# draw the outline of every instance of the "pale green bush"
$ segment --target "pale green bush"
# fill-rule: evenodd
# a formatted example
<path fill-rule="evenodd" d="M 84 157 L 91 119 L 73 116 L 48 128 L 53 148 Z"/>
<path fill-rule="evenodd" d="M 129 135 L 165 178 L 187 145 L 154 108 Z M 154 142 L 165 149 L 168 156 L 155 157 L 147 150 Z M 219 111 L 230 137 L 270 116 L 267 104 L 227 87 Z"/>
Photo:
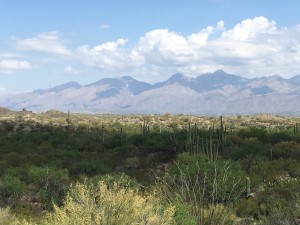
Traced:
<path fill-rule="evenodd" d="M 91 185 L 87 185 L 87 183 L 77 183 L 75 186 L 71 187 L 71 190 L 67 196 L 63 207 L 54 206 L 54 212 L 47 215 L 43 223 L 45 225 L 68 225 L 72 224 L 89 225 L 93 224 L 102 225 L 111 225 L 115 224 L 126 225 L 140 224 L 155 225 L 165 225 L 172 224 L 175 209 L 171 206 L 163 206 L 162 201 L 154 194 L 149 194 L 141 195 L 137 189 L 131 188 L 121 187 L 115 183 L 109 187 L 105 182 L 101 181 L 95 186 Z"/>
<path fill-rule="evenodd" d="M 3 225 L 18 225 L 19 223 L 18 224 L 18 219 L 10 212 L 9 208 L 0 208 L 0 224 Z"/>

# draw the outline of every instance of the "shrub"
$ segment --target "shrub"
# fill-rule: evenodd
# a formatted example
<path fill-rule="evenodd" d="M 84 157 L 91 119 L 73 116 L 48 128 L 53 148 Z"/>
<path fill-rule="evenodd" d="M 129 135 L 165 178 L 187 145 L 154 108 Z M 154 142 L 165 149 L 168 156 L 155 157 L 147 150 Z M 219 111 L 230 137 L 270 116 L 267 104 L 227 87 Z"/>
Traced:
<path fill-rule="evenodd" d="M 62 200 L 65 196 L 68 185 L 69 179 L 68 175 L 68 171 L 64 169 L 59 169 L 43 167 L 29 167 L 27 173 L 27 182 L 34 185 L 37 196 L 40 202 L 43 203 L 46 208 L 50 209 L 52 205 L 52 201 L 58 204 L 62 204 Z"/>
<path fill-rule="evenodd" d="M 242 174 L 240 169 L 237 164 L 230 162 L 223 162 L 219 161 L 211 162 L 207 162 L 201 154 L 194 154 L 184 153 L 179 155 L 177 162 L 169 168 L 164 178 L 158 179 L 157 186 L 160 193 L 170 202 L 175 205 L 179 205 L 175 214 L 176 223 L 181 224 L 195 224 L 194 221 L 199 225 L 212 224 L 220 224 L 218 225 L 232 224 L 234 220 L 233 211 L 233 203 L 244 193 L 245 187 L 241 181 Z"/>
<path fill-rule="evenodd" d="M 123 188 L 129 188 L 138 189 L 142 187 L 136 180 L 123 173 L 113 173 L 115 174 L 110 174 L 94 176 L 95 177 L 90 178 L 86 181 L 88 186 L 97 186 L 99 182 L 104 182 L 108 187 L 109 188 L 115 185 L 116 185 Z M 87 179 L 85 178 L 84 177 L 81 181 L 83 182 Z"/>
<path fill-rule="evenodd" d="M 15 225 L 19 224 L 17 218 L 12 214 L 8 208 L 0 208 L 0 224 L 3 225 Z"/>
<path fill-rule="evenodd" d="M 188 185 L 192 188 L 199 188 L 206 202 L 212 201 L 220 203 L 234 201 L 245 189 L 245 182 L 241 180 L 245 175 L 240 166 L 239 163 L 230 161 L 217 160 L 213 162 L 209 162 L 202 154 L 184 153 L 178 155 L 178 161 L 169 167 L 166 174 L 165 181 L 170 182 L 174 185 L 179 186 L 183 185 L 187 186 Z"/>
<path fill-rule="evenodd" d="M 260 212 L 260 207 L 255 199 L 251 198 L 247 199 L 241 199 L 237 206 L 236 209 L 237 216 L 242 217 L 249 217 L 253 218 L 258 216 Z"/>
<path fill-rule="evenodd" d="M 3 203 L 13 203 L 10 201 L 16 201 L 24 192 L 26 188 L 26 186 L 19 178 L 9 174 L 6 174 L 0 182 L 0 192 L 1 198 Z"/>
<path fill-rule="evenodd" d="M 174 214 L 174 219 L 177 225 L 197 225 L 196 218 L 194 217 L 193 216 L 191 212 L 190 206 L 182 202 L 177 202 L 176 204 L 175 202 L 176 209 L 175 216 Z"/>
<path fill-rule="evenodd" d="M 293 141 L 283 141 L 279 143 L 275 145 L 274 146 L 273 153 L 273 157 L 277 159 L 280 158 L 287 158 L 300 159 L 300 146 L 297 142 Z"/>
<path fill-rule="evenodd" d="M 54 212 L 47 215 L 47 216 L 43 224 L 48 225 L 60 225 L 79 224 L 83 225 L 98 224 L 112 225 L 115 224 L 129 225 L 134 224 L 165 225 L 172 224 L 173 221 L 174 207 L 170 206 L 164 207 L 160 198 L 153 194 L 147 194 L 143 195 L 139 193 L 138 189 L 121 187 L 115 183 L 115 184 L 109 187 L 104 181 L 100 181 L 96 186 L 87 184 L 87 182 L 82 183 L 78 183 L 71 188 L 71 190 L 67 196 L 63 207 L 54 206 Z"/>

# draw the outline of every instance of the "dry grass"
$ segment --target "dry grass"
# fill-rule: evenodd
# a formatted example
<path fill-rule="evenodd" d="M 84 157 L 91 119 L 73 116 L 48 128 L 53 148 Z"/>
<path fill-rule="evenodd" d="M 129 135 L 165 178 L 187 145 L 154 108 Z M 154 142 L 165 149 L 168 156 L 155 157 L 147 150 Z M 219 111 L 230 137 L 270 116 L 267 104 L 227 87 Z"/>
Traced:
<path fill-rule="evenodd" d="M 73 126 L 102 127 L 102 125 L 108 127 L 117 127 L 117 125 L 124 127 L 135 127 L 135 130 L 141 130 L 141 126 L 145 123 L 152 129 L 155 127 L 160 127 L 161 129 L 172 130 L 176 127 L 176 129 L 185 129 L 189 122 L 193 124 L 197 123 L 200 128 L 219 127 L 220 124 L 219 117 L 213 117 L 190 115 L 182 115 L 184 114 L 176 115 L 167 114 L 161 115 L 153 114 L 143 115 L 133 114 L 127 115 L 105 114 L 86 114 L 70 113 L 70 119 Z M 223 122 L 227 128 L 235 128 L 237 129 L 255 126 L 270 128 L 284 128 L 293 126 L 296 122 L 300 123 L 300 118 L 296 118 L 265 114 L 259 114 L 257 115 L 223 116 Z M 4 108 L 0 108 L 0 123 L 4 121 L 14 121 L 18 123 L 22 122 L 39 123 L 47 125 L 66 126 L 67 124 L 67 112 L 60 112 L 55 110 L 51 110 L 40 114 L 27 111 L 12 111 Z"/>

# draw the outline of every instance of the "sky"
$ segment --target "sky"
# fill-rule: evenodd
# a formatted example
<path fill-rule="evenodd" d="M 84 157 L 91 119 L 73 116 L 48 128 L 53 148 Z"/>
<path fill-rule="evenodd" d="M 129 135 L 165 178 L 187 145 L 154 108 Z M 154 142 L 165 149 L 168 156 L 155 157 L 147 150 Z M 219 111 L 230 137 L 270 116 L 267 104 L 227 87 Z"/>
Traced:
<path fill-rule="evenodd" d="M 131 76 L 138 80 L 154 83 L 168 78 L 176 72 L 192 77 L 222 69 L 227 72 L 249 78 L 264 76 L 279 75 L 288 78 L 300 74 L 300 0 L 154 0 L 53 0 L 49 1 L 33 0 L 0 0 L 0 95 L 23 92 L 50 87 L 72 81 L 85 85 L 107 77 Z"/>

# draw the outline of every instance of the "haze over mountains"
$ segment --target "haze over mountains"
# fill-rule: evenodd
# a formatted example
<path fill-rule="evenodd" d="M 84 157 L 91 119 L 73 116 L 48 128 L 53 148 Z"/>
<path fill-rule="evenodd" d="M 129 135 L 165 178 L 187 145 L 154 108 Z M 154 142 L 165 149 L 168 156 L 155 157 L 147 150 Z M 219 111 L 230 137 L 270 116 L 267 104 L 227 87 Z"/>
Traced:
<path fill-rule="evenodd" d="M 236 75 L 228 74 L 220 70 L 213 73 L 204 74 L 195 78 L 187 77 L 181 74 L 175 74 L 165 81 L 154 84 L 151 84 L 139 81 L 127 76 L 116 78 L 106 78 L 87 85 L 81 85 L 75 82 L 70 82 L 53 88 L 36 90 L 32 92 L 6 97 L 0 98 L 0 106 L 6 107 L 12 109 L 19 110 L 24 108 L 37 112 L 53 109 L 64 111 L 93 113 L 173 113 L 214 115 L 221 114 L 229 115 L 236 114 L 273 113 L 287 115 L 300 115 L 300 74 L 290 79 L 286 79 L 279 76 L 263 77 L 251 79 L 247 79 Z"/>

